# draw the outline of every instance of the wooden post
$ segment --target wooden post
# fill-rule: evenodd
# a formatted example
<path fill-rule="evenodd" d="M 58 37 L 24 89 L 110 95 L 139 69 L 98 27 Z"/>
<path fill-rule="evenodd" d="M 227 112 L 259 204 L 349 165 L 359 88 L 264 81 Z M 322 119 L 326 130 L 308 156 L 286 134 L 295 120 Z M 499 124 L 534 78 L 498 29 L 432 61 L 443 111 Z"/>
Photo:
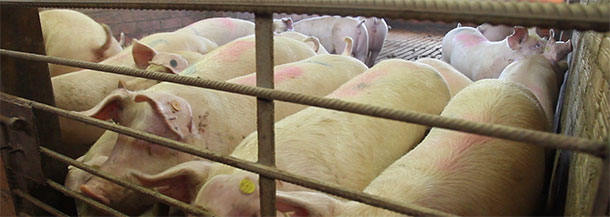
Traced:
<path fill-rule="evenodd" d="M 256 44 L 256 69 L 257 67 L 256 78 L 258 87 L 274 88 L 273 77 L 273 43 L 272 20 L 272 14 L 255 14 Z M 275 166 L 275 150 L 274 127 L 274 104 L 273 100 L 258 98 L 257 103 L 258 156 L 258 163 L 269 166 Z M 264 176 L 259 176 L 261 216 L 275 216 L 276 212 L 275 201 L 275 180 Z"/>

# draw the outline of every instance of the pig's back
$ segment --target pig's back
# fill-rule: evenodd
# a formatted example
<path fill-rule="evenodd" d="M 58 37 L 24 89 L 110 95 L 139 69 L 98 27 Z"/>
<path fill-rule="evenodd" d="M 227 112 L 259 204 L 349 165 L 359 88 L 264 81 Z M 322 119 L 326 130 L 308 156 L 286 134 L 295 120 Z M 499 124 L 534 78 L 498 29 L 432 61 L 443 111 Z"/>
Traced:
<path fill-rule="evenodd" d="M 278 168 L 299 174 L 343 185 L 355 189 L 362 189 L 388 165 L 407 151 L 423 137 L 426 127 L 324 109 L 311 107 L 276 122 L 276 152 Z M 329 96 L 355 102 L 370 104 L 390 108 L 439 114 L 449 98 L 449 93 L 443 80 L 435 71 L 421 68 L 415 64 L 400 60 L 395 60 L 375 65 L 381 70 L 376 73 L 362 74 L 343 85 Z M 249 160 L 256 160 L 256 145 L 256 134 L 251 134 L 240 145 L 232 155 Z M 414 67 L 409 70 L 399 66 Z"/>
<path fill-rule="evenodd" d="M 437 128 L 433 128 L 426 138 L 414 149 L 391 165 L 366 188 L 365 192 L 390 199 L 419 205 L 459 215 L 493 216 L 502 215 L 529 215 L 539 195 L 542 182 L 543 164 L 543 153 L 541 148 L 532 145 L 453 131 Z M 447 106 L 441 115 L 445 117 L 465 119 L 537 130 L 547 130 L 542 110 L 531 93 L 521 86 L 505 81 L 486 79 L 469 86 L 456 95 Z"/>

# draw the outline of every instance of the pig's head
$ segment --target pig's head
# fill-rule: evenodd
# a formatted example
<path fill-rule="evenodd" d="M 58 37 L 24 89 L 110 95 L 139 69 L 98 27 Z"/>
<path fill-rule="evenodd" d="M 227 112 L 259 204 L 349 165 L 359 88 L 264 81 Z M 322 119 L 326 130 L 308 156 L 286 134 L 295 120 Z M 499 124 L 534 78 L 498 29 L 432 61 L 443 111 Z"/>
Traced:
<path fill-rule="evenodd" d="M 568 40 L 564 42 L 559 41 L 559 42 L 555 41 L 554 36 L 554 32 L 551 28 L 550 33 L 550 38 L 547 42 L 543 55 L 549 60 L 554 63 L 556 63 L 565 58 L 572 50 L 572 45 L 570 40 Z"/>
<path fill-rule="evenodd" d="M 136 130 L 143 131 L 170 139 L 191 144 L 198 140 L 199 133 L 193 123 L 190 104 L 182 98 L 169 93 L 149 91 L 131 92 L 123 88 L 119 88 L 109 95 L 99 104 L 92 109 L 83 113 L 102 120 L 112 119 L 120 124 Z M 119 135 L 112 151 L 107 160 L 99 167 L 102 171 L 125 180 L 137 183 L 137 180 L 130 174 L 134 171 L 150 174 L 155 174 L 186 161 L 193 160 L 193 156 L 149 142 L 123 135 Z M 141 197 L 122 187 L 99 177 L 95 177 L 79 187 L 82 192 L 91 197 L 107 204 L 123 207 L 128 203 L 129 208 L 134 208 L 138 205 L 148 205 Z"/>
<path fill-rule="evenodd" d="M 188 60 L 182 56 L 178 54 L 163 52 L 159 52 L 154 49 L 153 48 L 134 39 L 132 50 L 132 55 L 137 68 L 144 69 L 161 72 L 176 74 L 180 72 L 186 68 L 189 64 Z"/>
<path fill-rule="evenodd" d="M 520 27 L 514 27 L 514 33 L 505 39 L 509 47 L 518 55 L 522 57 L 529 56 L 537 54 L 542 54 L 544 50 L 546 43 L 545 39 L 541 38 L 536 34 L 530 34 L 527 28 Z"/>
<path fill-rule="evenodd" d="M 258 175 L 251 173 L 243 172 L 238 174 L 226 175 L 219 175 L 212 178 L 201 188 L 193 204 L 200 207 L 208 210 L 216 216 L 261 216 L 260 209 L 260 191 Z M 277 206 L 277 216 L 334 216 L 340 213 L 343 202 L 318 192 L 307 192 L 303 193 L 285 192 L 277 191 L 276 208 Z M 276 182 L 278 188 L 281 188 L 282 182 Z"/>
<path fill-rule="evenodd" d="M 274 19 L 273 22 L 273 32 L 278 33 L 288 31 L 292 31 L 293 29 L 293 22 L 292 18 L 288 17 L 284 17 L 280 19 Z"/>

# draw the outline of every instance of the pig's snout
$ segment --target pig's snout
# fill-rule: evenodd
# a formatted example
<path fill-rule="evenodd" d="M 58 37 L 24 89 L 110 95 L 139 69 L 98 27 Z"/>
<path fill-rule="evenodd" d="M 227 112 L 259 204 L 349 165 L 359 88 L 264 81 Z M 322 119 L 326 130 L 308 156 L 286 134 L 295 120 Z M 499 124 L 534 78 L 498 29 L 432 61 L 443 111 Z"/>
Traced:
<path fill-rule="evenodd" d="M 107 205 L 110 205 L 110 200 L 102 189 L 103 185 L 102 183 L 95 181 L 91 182 L 89 182 L 80 186 L 80 189 L 82 193 L 89 197 L 94 199 Z"/>

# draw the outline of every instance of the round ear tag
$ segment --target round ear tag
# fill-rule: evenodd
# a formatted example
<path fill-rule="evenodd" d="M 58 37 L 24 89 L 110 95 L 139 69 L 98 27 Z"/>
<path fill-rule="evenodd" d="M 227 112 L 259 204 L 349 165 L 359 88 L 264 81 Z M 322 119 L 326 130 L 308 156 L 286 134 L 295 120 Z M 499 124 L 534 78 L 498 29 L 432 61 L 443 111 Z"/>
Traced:
<path fill-rule="evenodd" d="M 255 190 L 256 186 L 255 185 L 250 179 L 246 178 L 242 180 L 239 185 L 240 191 L 245 194 L 252 194 Z"/>

